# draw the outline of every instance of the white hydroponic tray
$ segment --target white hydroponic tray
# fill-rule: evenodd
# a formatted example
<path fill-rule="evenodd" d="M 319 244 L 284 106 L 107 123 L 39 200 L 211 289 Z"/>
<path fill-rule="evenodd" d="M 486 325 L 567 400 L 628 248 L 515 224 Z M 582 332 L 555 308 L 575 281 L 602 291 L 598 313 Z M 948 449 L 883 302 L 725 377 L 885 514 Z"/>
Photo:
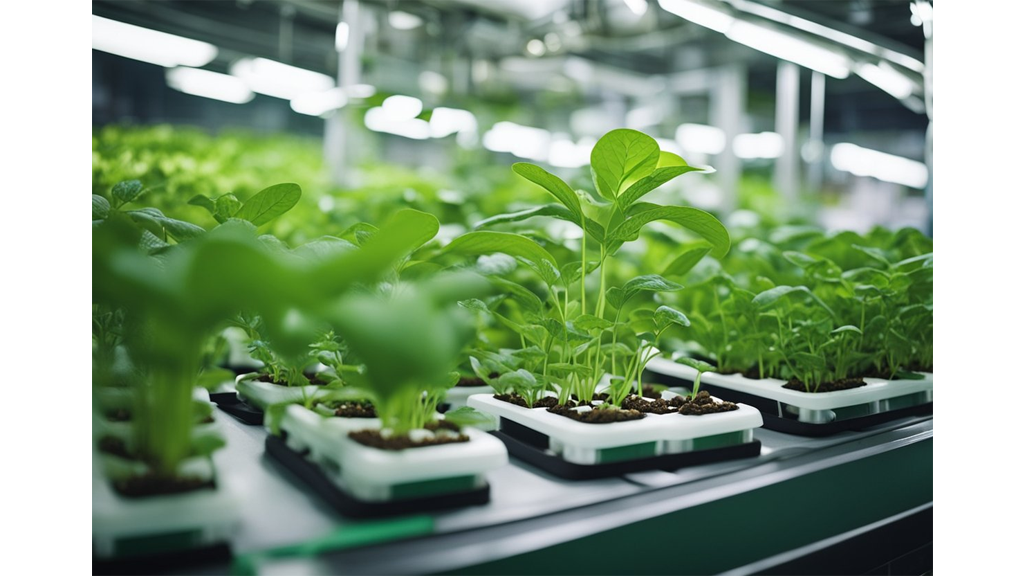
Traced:
<path fill-rule="evenodd" d="M 464 476 L 474 476 L 477 489 L 485 484 L 485 473 L 508 463 L 508 455 L 503 443 L 489 434 L 470 427 L 463 428 L 463 433 L 470 438 L 469 442 L 456 443 L 396 451 L 375 449 L 350 440 L 348 432 L 366 429 L 380 429 L 380 419 L 324 417 L 299 405 L 287 407 L 280 427 L 287 432 L 287 443 L 290 448 L 300 451 L 308 449 L 310 459 L 318 463 L 331 479 L 352 496 L 365 501 L 385 501 L 391 498 L 391 487 L 395 485 Z"/>
<path fill-rule="evenodd" d="M 291 387 L 255 380 L 255 373 L 239 375 L 236 379 L 236 393 L 238 398 L 253 406 L 263 410 L 272 405 L 283 403 L 301 403 L 307 399 L 327 396 L 330 391 L 325 389 L 321 386 L 312 385 Z"/>
<path fill-rule="evenodd" d="M 643 419 L 621 422 L 597 424 L 580 422 L 549 412 L 544 408 L 525 408 L 494 398 L 490 393 L 469 397 L 469 406 L 498 417 L 504 418 L 546 435 L 550 438 L 550 447 L 568 461 L 580 464 L 594 464 L 599 462 L 598 450 L 656 442 L 656 455 L 686 452 L 691 449 L 695 439 L 743 431 L 745 441 L 752 441 L 752 430 L 763 425 L 761 413 L 754 408 L 740 403 L 735 411 L 695 416 L 686 416 L 675 413 L 661 414 L 648 414 Z M 669 398 L 677 394 L 665 390 L 662 397 Z"/>
<path fill-rule="evenodd" d="M 467 401 L 469 397 L 476 394 L 496 393 L 490 386 L 467 386 L 461 387 L 457 386 L 448 390 L 445 400 L 451 407 L 450 409 L 454 409 L 467 405 Z"/>
<path fill-rule="evenodd" d="M 739 374 L 723 375 L 711 372 L 706 372 L 701 375 L 701 382 L 762 397 L 808 410 L 828 410 L 882 401 L 923 392 L 931 393 L 933 389 L 933 378 L 931 373 L 923 373 L 923 380 L 887 380 L 875 378 L 863 378 L 867 385 L 853 389 L 829 392 L 809 393 L 783 388 L 786 382 L 778 379 L 749 379 Z M 697 377 L 697 371 L 691 367 L 663 358 L 655 358 L 648 364 L 647 369 L 654 373 L 664 374 L 692 382 Z"/>
<path fill-rule="evenodd" d="M 92 510 L 93 554 L 98 558 L 109 558 L 123 555 L 122 547 L 130 547 L 132 542 L 147 538 L 182 533 L 190 533 L 187 538 L 187 548 L 198 548 L 226 542 L 239 521 L 241 512 L 240 503 L 231 490 L 219 477 L 214 488 L 185 493 L 137 498 L 127 498 L 117 493 L 110 484 L 110 478 L 146 473 L 146 464 L 103 453 L 93 448 Z M 188 458 L 178 467 L 181 473 L 205 479 L 216 478 L 216 473 L 211 460 L 207 458 Z M 206 431 L 211 430 L 216 423 L 206 425 Z"/>

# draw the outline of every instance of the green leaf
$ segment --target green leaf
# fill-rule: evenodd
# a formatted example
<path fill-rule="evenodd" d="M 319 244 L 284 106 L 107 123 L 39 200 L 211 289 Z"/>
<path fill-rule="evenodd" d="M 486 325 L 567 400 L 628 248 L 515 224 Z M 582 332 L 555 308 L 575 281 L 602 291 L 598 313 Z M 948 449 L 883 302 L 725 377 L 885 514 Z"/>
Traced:
<path fill-rule="evenodd" d="M 648 223 L 659 220 L 664 220 L 675 223 L 696 233 L 705 239 L 711 246 L 710 254 L 716 258 L 722 258 L 728 253 L 730 246 L 730 240 L 728 232 L 722 224 L 713 216 L 709 213 L 695 208 L 667 206 L 643 205 L 642 209 L 610 231 L 607 237 L 609 241 L 629 241 L 638 239 L 640 230 Z"/>
<path fill-rule="evenodd" d="M 233 216 L 250 221 L 257 226 L 264 224 L 285 213 L 297 204 L 301 196 L 301 188 L 295 183 L 283 183 L 266 188 L 247 200 Z"/>
<path fill-rule="evenodd" d="M 657 167 L 659 168 L 679 166 L 688 166 L 688 163 L 681 157 L 673 153 L 661 150 Z"/>
<path fill-rule="evenodd" d="M 792 359 L 802 368 L 814 370 L 826 370 L 826 362 L 821 356 L 812 354 L 805 352 L 797 352 L 792 354 Z"/>
<path fill-rule="evenodd" d="M 493 276 L 488 279 L 501 291 L 507 294 L 522 306 L 525 311 L 539 314 L 543 308 L 543 303 L 539 297 L 532 291 L 518 284 L 502 278 Z"/>
<path fill-rule="evenodd" d="M 362 246 L 374 236 L 380 229 L 368 223 L 363 222 L 359 222 L 346 229 L 339 237 L 352 241 L 358 246 Z"/>
<path fill-rule="evenodd" d="M 558 204 L 548 204 L 512 213 L 500 214 L 483 220 L 474 225 L 475 229 L 485 228 L 493 225 L 520 221 L 535 217 L 553 217 L 580 225 L 580 219 L 567 208 Z M 583 217 L 583 224 L 587 232 L 600 243 L 604 242 L 605 231 L 603 226 L 592 219 L 587 217 Z"/>
<path fill-rule="evenodd" d="M 299 246 L 293 250 L 294 254 L 300 257 L 313 262 L 321 262 L 338 255 L 351 251 L 358 250 L 357 246 L 346 240 L 331 236 L 323 236 Z"/>
<path fill-rule="evenodd" d="M 486 254 L 503 253 L 516 258 L 529 266 L 540 275 L 548 285 L 555 285 L 560 275 L 557 262 L 551 254 L 536 242 L 521 235 L 509 233 L 489 231 L 473 231 L 458 237 L 442 249 L 441 254 L 448 253 L 477 256 Z"/>
<path fill-rule="evenodd" d="M 468 406 L 463 406 L 457 409 L 448 411 L 444 415 L 444 420 L 452 423 L 460 427 L 476 426 L 489 424 L 492 420 L 489 416 L 474 409 Z"/>
<path fill-rule="evenodd" d="M 805 286 L 788 286 L 782 285 L 770 289 L 757 294 L 752 301 L 753 305 L 763 310 L 772 306 L 785 296 L 796 293 L 801 293 L 810 297 L 819 305 L 828 312 L 831 316 L 835 316 L 834 312 L 821 299 Z"/>
<path fill-rule="evenodd" d="M 573 326 L 577 329 L 587 331 L 598 330 L 602 331 L 612 327 L 614 325 L 611 321 L 588 314 L 577 317 L 573 322 Z"/>
<path fill-rule="evenodd" d="M 187 222 L 166 217 L 159 220 L 169 234 L 175 238 L 179 242 L 200 236 L 207 231 L 203 228 Z"/>
<path fill-rule="evenodd" d="M 225 446 L 226 442 L 221 436 L 214 434 L 203 434 L 192 439 L 192 446 L 191 444 L 192 455 L 207 457 L 211 455 L 217 450 Z"/>
<path fill-rule="evenodd" d="M 143 191 L 141 182 L 136 180 L 118 182 L 112 189 L 111 194 L 115 200 L 118 207 L 131 202 L 137 198 Z"/>
<path fill-rule="evenodd" d="M 850 332 L 858 334 L 862 334 L 862 332 L 857 326 L 851 325 L 845 325 L 831 331 L 831 334 L 839 334 L 846 333 Z"/>
<path fill-rule="evenodd" d="M 548 191 L 572 213 L 575 223 L 582 226 L 583 214 L 579 199 L 575 191 L 559 178 L 540 167 L 529 163 L 515 163 L 512 167 L 513 171 Z"/>
<path fill-rule="evenodd" d="M 716 370 L 715 366 L 703 361 L 696 359 L 683 357 L 673 360 L 677 363 L 691 367 L 701 373 L 712 371 Z"/>
<path fill-rule="evenodd" d="M 682 248 L 679 255 L 668 265 L 662 273 L 663 276 L 683 276 L 693 268 L 705 256 L 711 251 L 711 245 L 705 241 L 699 241 L 690 244 Z"/>
<path fill-rule="evenodd" d="M 206 196 L 201 194 L 194 196 L 188 200 L 187 204 L 202 207 L 212 214 L 216 214 L 216 206 L 213 200 Z"/>
<path fill-rule="evenodd" d="M 511 273 L 517 266 L 517 261 L 511 256 L 501 253 L 479 256 L 476 262 L 475 269 L 478 273 L 488 276 L 502 276 Z"/>
<path fill-rule="evenodd" d="M 683 313 L 668 306 L 661 306 L 655 310 L 654 318 L 656 325 L 660 330 L 672 324 L 676 324 L 683 327 L 688 327 L 691 325 L 690 321 Z"/>
<path fill-rule="evenodd" d="M 107 218 L 110 210 L 110 205 L 106 198 L 94 194 L 92 197 L 92 220 L 101 220 Z"/>
<path fill-rule="evenodd" d="M 640 179 L 627 188 L 616 200 L 623 211 L 646 194 L 656 189 L 669 181 L 683 174 L 694 171 L 702 171 L 699 168 L 683 165 L 655 169 L 651 174 Z"/>
<path fill-rule="evenodd" d="M 660 158 L 660 150 L 657 143 L 653 138 L 635 130 L 627 129 L 617 129 L 607 133 L 596 143 L 591 153 L 591 169 L 594 182 L 600 194 L 608 200 L 613 200 L 617 197 L 622 186 L 626 183 L 646 176 L 656 168 Z"/>
<path fill-rule="evenodd" d="M 242 206 L 242 204 L 235 195 L 229 193 L 221 196 L 216 199 L 213 212 L 214 215 L 219 222 L 224 222 L 228 219 L 236 217 Z M 252 222 L 253 224 L 258 226 L 259 224 Z M 241 215 L 237 217 L 243 218 Z"/>
<path fill-rule="evenodd" d="M 489 313 L 490 311 L 486 304 L 482 300 L 475 298 L 464 300 L 458 302 L 458 306 L 468 309 L 482 312 Z"/>

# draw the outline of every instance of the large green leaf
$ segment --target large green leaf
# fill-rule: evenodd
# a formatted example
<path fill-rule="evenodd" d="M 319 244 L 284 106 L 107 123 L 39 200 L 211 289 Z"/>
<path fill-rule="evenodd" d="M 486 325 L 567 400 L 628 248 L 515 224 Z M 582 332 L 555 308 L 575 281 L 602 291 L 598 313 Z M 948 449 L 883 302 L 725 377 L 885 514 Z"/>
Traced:
<path fill-rule="evenodd" d="M 702 240 L 683 246 L 681 249 L 678 256 L 668 265 L 662 273 L 663 276 L 682 276 L 688 272 L 705 256 L 711 251 L 711 245 L 707 242 Z"/>
<path fill-rule="evenodd" d="M 442 255 L 447 253 L 477 256 L 499 252 L 515 257 L 532 268 L 550 285 L 556 284 L 560 275 L 557 262 L 551 254 L 536 242 L 528 238 L 516 234 L 490 231 L 474 231 L 457 237 L 442 250 Z"/>
<path fill-rule="evenodd" d="M 512 167 L 513 171 L 548 191 L 572 213 L 578 225 L 582 225 L 583 214 L 579 199 L 574 190 L 558 177 L 535 165 L 527 163 L 515 163 Z"/>
<path fill-rule="evenodd" d="M 115 201 L 115 205 L 119 206 L 130 203 L 134 200 L 143 192 L 143 188 L 141 182 L 136 180 L 118 182 L 112 189 L 111 194 Z"/>
<path fill-rule="evenodd" d="M 628 207 L 645 195 L 661 186 L 667 182 L 683 174 L 694 171 L 702 171 L 702 169 L 685 165 L 683 166 L 673 166 L 655 169 L 651 174 L 638 180 L 626 189 L 616 200 L 616 201 L 623 210 Z"/>
<path fill-rule="evenodd" d="M 689 319 L 681 312 L 668 306 L 661 306 L 655 311 L 654 318 L 657 328 L 662 329 L 672 324 L 676 324 L 683 327 L 689 327 L 691 324 Z"/>
<path fill-rule="evenodd" d="M 656 292 L 675 291 L 683 289 L 683 286 L 657 275 L 643 275 L 634 278 L 628 281 L 620 288 L 613 288 L 608 291 L 606 296 L 610 304 L 617 308 L 619 308 L 634 296 L 642 291 Z"/>
<path fill-rule="evenodd" d="M 301 196 L 301 188 L 295 183 L 283 183 L 266 188 L 247 200 L 234 215 L 234 217 L 247 220 L 258 226 L 264 224 L 285 213 L 297 204 Z"/>
<path fill-rule="evenodd" d="M 657 167 L 660 156 L 659 146 L 653 138 L 635 130 L 627 129 L 618 129 L 607 133 L 596 143 L 591 153 L 591 171 L 596 186 L 600 194 L 607 199 L 613 200 L 617 197 L 622 186 L 629 182 L 646 176 Z"/>
<path fill-rule="evenodd" d="M 100 220 L 104 219 L 108 216 L 110 209 L 110 204 L 104 197 L 94 194 L 92 197 L 92 220 Z"/>
<path fill-rule="evenodd" d="M 711 246 L 710 254 L 716 258 L 722 258 L 728 253 L 730 246 L 730 238 L 727 230 L 714 216 L 705 211 L 689 207 L 659 206 L 647 204 L 637 205 L 640 209 L 631 216 L 608 233 L 607 240 L 622 242 L 634 240 L 638 238 L 640 230 L 648 223 L 659 220 L 663 220 L 675 223 L 696 233 L 706 240 Z"/>

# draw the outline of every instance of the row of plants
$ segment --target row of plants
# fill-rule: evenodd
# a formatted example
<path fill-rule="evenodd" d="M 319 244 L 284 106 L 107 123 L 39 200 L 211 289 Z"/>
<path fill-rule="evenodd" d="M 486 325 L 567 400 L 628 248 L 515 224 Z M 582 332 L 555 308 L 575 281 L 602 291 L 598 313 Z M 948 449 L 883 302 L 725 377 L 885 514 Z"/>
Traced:
<path fill-rule="evenodd" d="M 473 195 L 435 187 L 427 194 L 373 194 L 373 189 L 317 192 L 335 203 L 325 211 L 295 184 L 278 184 L 253 193 L 228 180 L 199 189 L 188 165 L 165 166 L 169 151 L 132 151 L 135 174 L 160 181 L 110 181 L 125 165 L 93 168 L 93 341 L 97 455 L 108 500 L 224 493 L 213 459 L 223 442 L 206 390 L 234 380 L 232 399 L 270 429 L 266 450 L 318 487 L 334 486 L 326 497 L 354 515 L 476 503 L 487 500 L 486 472 L 505 463 L 506 451 L 564 476 L 579 478 L 758 454 L 752 431 L 763 423 L 759 410 L 701 391 L 701 374 L 713 371 L 787 380 L 805 394 L 830 390 L 866 376 L 902 377 L 931 365 L 931 242 L 914 231 L 828 234 L 806 227 L 734 226 L 732 235 L 715 215 L 680 203 L 675 178 L 705 171 L 658 147 L 656 140 L 634 130 L 613 130 L 598 141 L 591 156 L 590 180 L 564 180 L 536 165 L 515 163 L 508 178 L 487 176 Z M 685 389 L 643 384 L 648 368 L 669 357 L 696 370 Z M 252 369 L 231 365 L 226 328 L 243 334 Z M 94 153 L 107 158 L 125 134 L 113 130 L 94 139 Z M 159 135 L 170 151 L 202 136 Z M 150 157 L 161 172 L 137 164 Z M 117 555 L 113 544 L 101 547 L 103 555 Z M 207 542 L 224 531 L 207 527 Z"/>

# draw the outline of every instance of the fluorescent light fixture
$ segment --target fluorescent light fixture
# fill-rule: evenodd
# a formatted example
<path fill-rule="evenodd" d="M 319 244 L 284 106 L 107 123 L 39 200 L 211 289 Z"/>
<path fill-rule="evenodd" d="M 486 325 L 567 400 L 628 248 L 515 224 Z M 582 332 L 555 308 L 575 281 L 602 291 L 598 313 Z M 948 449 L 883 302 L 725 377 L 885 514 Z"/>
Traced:
<path fill-rule="evenodd" d="M 386 114 L 392 119 L 398 121 L 412 119 L 419 115 L 423 109 L 422 101 L 414 97 L 399 95 L 393 95 L 384 100 L 381 107 Z"/>
<path fill-rule="evenodd" d="M 92 45 L 93 49 L 169 68 L 177 66 L 200 67 L 207 65 L 217 57 L 218 49 L 211 44 L 92 15 L 93 33 Z"/>
<path fill-rule="evenodd" d="M 659 5 L 665 10 L 682 18 L 715 31 L 723 33 L 731 27 L 735 20 L 730 13 L 695 0 L 659 0 Z"/>
<path fill-rule="evenodd" d="M 290 103 L 291 109 L 297 113 L 314 116 L 322 116 L 327 113 L 344 107 L 347 103 L 348 99 L 344 90 L 340 88 L 333 88 L 325 91 L 308 93 L 295 98 Z"/>
<path fill-rule="evenodd" d="M 184 67 L 176 67 L 166 70 L 165 75 L 167 83 L 171 88 L 187 94 L 204 97 L 237 104 L 241 104 L 251 101 L 254 96 L 253 92 L 240 80 L 232 76 L 200 69 Z"/>
<path fill-rule="evenodd" d="M 777 158 L 781 157 L 785 148 L 784 138 L 780 134 L 773 132 L 762 132 L 754 134 L 741 134 L 736 136 L 733 142 L 733 152 L 740 159 Z"/>
<path fill-rule="evenodd" d="M 358 99 L 362 99 L 371 97 L 377 92 L 374 86 L 366 84 L 355 84 L 345 87 L 346 94 L 349 98 Z"/>
<path fill-rule="evenodd" d="M 547 130 L 519 125 L 511 122 L 503 121 L 496 124 L 484 134 L 483 145 L 486 149 L 497 152 L 507 152 L 519 157 L 539 161 L 545 161 L 548 157 L 551 135 Z"/>
<path fill-rule="evenodd" d="M 345 50 L 348 44 L 349 38 L 349 25 L 344 22 L 339 22 L 336 27 L 335 42 L 335 47 L 337 52 L 341 52 Z"/>
<path fill-rule="evenodd" d="M 556 135 L 550 146 L 547 162 L 552 166 L 566 168 L 578 168 L 589 164 L 591 152 L 596 142 L 593 138 L 583 138 L 574 144 L 566 135 Z"/>
<path fill-rule="evenodd" d="M 469 132 L 475 132 L 477 129 L 477 122 L 475 116 L 467 110 L 440 107 L 434 109 L 429 122 L 430 136 L 434 138 L 443 138 L 456 133 Z"/>
<path fill-rule="evenodd" d="M 858 176 L 867 176 L 876 178 L 880 180 L 919 189 L 923 189 L 927 184 L 929 177 L 927 166 L 923 163 L 913 160 L 865 148 L 849 143 L 841 143 L 833 146 L 830 159 L 834 167 L 838 170 L 848 172 Z"/>
<path fill-rule="evenodd" d="M 646 0 L 624 0 L 626 5 L 635 15 L 639 16 L 643 16 L 647 12 L 648 8 L 648 4 Z"/>
<path fill-rule="evenodd" d="M 726 135 L 722 129 L 711 126 L 696 124 L 683 124 L 678 127 L 675 138 L 681 148 L 688 152 L 713 155 L 721 153 L 726 147 Z"/>
<path fill-rule="evenodd" d="M 412 139 L 425 140 L 430 136 L 430 130 L 427 121 L 413 117 L 409 118 L 396 118 L 382 107 L 374 107 L 367 111 L 364 120 L 368 129 L 375 131 L 393 134 Z"/>
<path fill-rule="evenodd" d="M 902 100 L 912 95 L 915 89 L 915 83 L 910 79 L 883 60 L 879 65 L 869 64 L 860 64 L 855 68 L 855 72 L 864 79 L 896 98 Z"/>
<path fill-rule="evenodd" d="M 413 14 L 402 11 L 391 11 L 388 16 L 388 21 L 391 27 L 400 30 L 410 30 L 418 27 L 422 25 L 423 21 L 420 17 Z"/>
<path fill-rule="evenodd" d="M 241 79 L 252 91 L 274 97 L 291 100 L 308 93 L 324 91 L 334 87 L 334 81 L 330 76 L 263 58 L 243 58 L 232 65 L 230 69 L 231 75 Z"/>
<path fill-rule="evenodd" d="M 838 79 L 846 78 L 849 74 L 848 60 L 845 56 L 816 44 L 777 30 L 741 21 L 737 21 L 726 33 L 727 38 L 780 59 L 786 60 L 823 73 Z"/>

